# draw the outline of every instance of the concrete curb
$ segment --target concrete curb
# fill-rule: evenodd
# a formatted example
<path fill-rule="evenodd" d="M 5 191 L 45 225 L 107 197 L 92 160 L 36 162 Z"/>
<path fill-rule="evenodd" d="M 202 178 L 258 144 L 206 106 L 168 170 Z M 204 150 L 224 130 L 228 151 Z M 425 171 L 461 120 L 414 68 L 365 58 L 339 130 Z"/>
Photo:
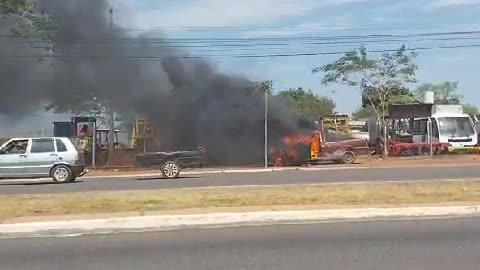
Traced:
<path fill-rule="evenodd" d="M 480 205 L 472 205 L 468 206 L 426 207 L 378 208 L 340 209 L 297 211 L 229 213 L 186 215 L 147 216 L 135 217 L 89 220 L 40 222 L 12 224 L 0 224 L 0 237 L 26 237 L 56 235 L 71 235 L 94 234 L 117 232 L 125 232 L 171 230 L 185 228 L 238 226 L 245 225 L 260 225 L 290 223 L 354 220 L 379 219 L 408 218 L 449 217 L 472 216 L 480 214 Z"/>

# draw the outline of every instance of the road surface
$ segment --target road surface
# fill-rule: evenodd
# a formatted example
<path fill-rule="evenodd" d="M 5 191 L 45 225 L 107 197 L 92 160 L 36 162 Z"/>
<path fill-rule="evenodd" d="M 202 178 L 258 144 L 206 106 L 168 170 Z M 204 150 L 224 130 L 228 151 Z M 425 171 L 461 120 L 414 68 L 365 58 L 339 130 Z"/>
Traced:
<path fill-rule="evenodd" d="M 44 194 L 74 192 L 132 190 L 148 190 L 174 188 L 205 187 L 220 186 L 249 185 L 307 184 L 318 183 L 373 181 L 437 180 L 471 178 L 480 178 L 480 165 L 479 166 L 447 167 L 385 168 L 349 169 L 326 168 L 326 170 L 316 171 L 292 171 L 257 173 L 234 173 L 191 176 L 175 180 L 166 180 L 154 177 L 150 178 L 113 178 L 93 179 L 85 178 L 79 182 L 71 184 L 54 184 L 50 182 L 0 182 L 0 195 L 13 194 Z"/>
<path fill-rule="evenodd" d="M 179 270 L 293 270 L 332 270 L 337 269 L 378 270 L 478 270 L 480 265 L 480 218 L 468 218 L 467 219 L 373 222 L 254 227 L 223 229 L 193 230 L 166 232 L 127 234 L 65 238 L 42 238 L 0 240 L 0 253 L 1 269 L 10 270 L 98 270 L 166 270 L 170 269 Z"/>

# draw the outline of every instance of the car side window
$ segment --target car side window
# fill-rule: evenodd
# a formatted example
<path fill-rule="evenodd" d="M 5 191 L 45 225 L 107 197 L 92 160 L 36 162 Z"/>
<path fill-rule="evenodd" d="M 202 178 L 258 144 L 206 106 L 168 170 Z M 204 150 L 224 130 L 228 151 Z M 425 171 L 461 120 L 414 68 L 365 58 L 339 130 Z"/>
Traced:
<path fill-rule="evenodd" d="M 27 150 L 28 144 L 28 140 L 14 140 L 7 144 L 1 151 L 4 154 L 25 154 Z"/>
<path fill-rule="evenodd" d="M 33 139 L 32 142 L 31 153 L 46 153 L 55 152 L 55 148 L 53 139 Z"/>
<path fill-rule="evenodd" d="M 66 146 L 61 140 L 57 139 L 54 141 L 56 141 L 57 149 L 58 152 L 67 152 L 68 150 Z"/>

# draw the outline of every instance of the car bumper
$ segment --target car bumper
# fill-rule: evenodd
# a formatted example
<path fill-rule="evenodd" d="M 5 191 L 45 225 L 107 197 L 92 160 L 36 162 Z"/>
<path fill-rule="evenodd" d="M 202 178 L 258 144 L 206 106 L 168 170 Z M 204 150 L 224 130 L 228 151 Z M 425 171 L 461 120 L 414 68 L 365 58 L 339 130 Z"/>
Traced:
<path fill-rule="evenodd" d="M 76 177 L 81 177 L 88 173 L 89 172 L 86 166 L 84 165 L 74 165 L 76 166 L 71 166 L 71 168 L 73 172 Z"/>

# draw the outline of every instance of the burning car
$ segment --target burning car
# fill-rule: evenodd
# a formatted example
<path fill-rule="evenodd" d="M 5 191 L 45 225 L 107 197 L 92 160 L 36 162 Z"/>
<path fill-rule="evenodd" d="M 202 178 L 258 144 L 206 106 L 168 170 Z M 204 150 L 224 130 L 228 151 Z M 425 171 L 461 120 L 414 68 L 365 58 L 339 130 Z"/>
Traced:
<path fill-rule="evenodd" d="M 297 135 L 286 137 L 283 140 L 280 145 L 272 149 L 271 156 L 273 164 L 278 167 L 289 166 L 297 166 L 315 164 L 323 162 L 331 162 L 345 164 L 353 164 L 356 160 L 357 154 L 370 153 L 370 148 L 367 140 L 361 139 L 352 139 L 334 142 L 325 142 L 324 137 L 321 132 L 315 132 L 310 135 Z"/>

